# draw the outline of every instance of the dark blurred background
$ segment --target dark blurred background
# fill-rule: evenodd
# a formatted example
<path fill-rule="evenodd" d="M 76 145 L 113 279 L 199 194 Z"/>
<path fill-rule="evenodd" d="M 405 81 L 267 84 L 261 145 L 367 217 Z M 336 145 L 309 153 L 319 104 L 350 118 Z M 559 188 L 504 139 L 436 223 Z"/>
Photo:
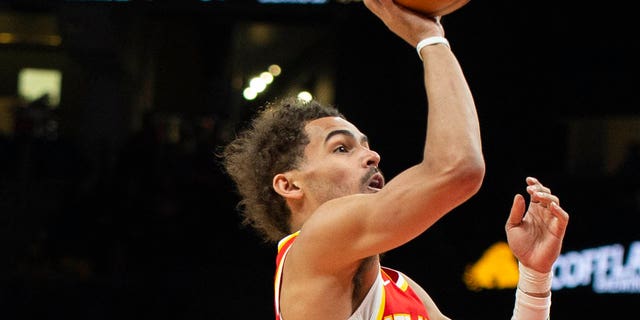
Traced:
<path fill-rule="evenodd" d="M 419 160 L 425 127 L 425 99 L 420 62 L 414 48 L 397 38 L 358 1 L 210 1 L 30 1 L 2 2 L 0 12 L 0 319 L 273 319 L 272 287 L 275 247 L 266 244 L 241 225 L 235 207 L 238 200 L 231 183 L 221 170 L 216 154 L 263 102 L 305 90 L 324 102 L 337 105 L 368 136 L 383 159 L 381 165 L 388 179 Z M 488 247 L 506 241 L 503 228 L 514 193 L 524 193 L 526 175 L 537 176 L 557 194 L 571 217 L 562 256 L 572 258 L 571 275 L 586 274 L 582 282 L 553 291 L 553 319 L 597 319 L 632 314 L 640 298 L 640 114 L 638 99 L 638 55 L 636 18 L 629 4 L 591 6 L 583 2 L 474 0 L 443 19 L 452 48 L 456 52 L 477 101 L 488 173 L 477 196 L 450 213 L 415 241 L 384 256 L 385 264 L 406 271 L 427 289 L 442 311 L 454 319 L 509 319 L 513 305 L 514 288 L 488 287 L 472 291 L 462 279 L 466 269 L 481 259 Z M 274 64 L 282 71 L 251 101 L 242 96 L 251 79 Z M 596 289 L 596 282 L 603 277 L 617 281 L 614 290 Z"/>

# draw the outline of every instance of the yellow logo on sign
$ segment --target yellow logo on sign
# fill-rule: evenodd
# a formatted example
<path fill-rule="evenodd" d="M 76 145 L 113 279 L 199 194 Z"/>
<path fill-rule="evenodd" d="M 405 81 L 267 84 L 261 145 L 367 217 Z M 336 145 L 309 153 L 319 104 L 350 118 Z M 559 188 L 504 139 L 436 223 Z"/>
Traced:
<path fill-rule="evenodd" d="M 487 249 L 476 263 L 467 266 L 463 278 L 464 282 L 469 290 L 478 291 L 485 289 L 502 289 L 515 288 L 517 284 L 519 274 L 517 261 L 510 250 L 506 242 L 498 242 Z"/>

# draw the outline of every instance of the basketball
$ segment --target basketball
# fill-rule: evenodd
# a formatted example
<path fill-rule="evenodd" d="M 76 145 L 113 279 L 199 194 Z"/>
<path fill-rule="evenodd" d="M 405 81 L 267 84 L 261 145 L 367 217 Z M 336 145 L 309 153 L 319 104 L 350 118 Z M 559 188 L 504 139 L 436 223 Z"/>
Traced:
<path fill-rule="evenodd" d="M 395 2 L 410 9 L 415 11 L 420 12 L 428 16 L 443 16 L 455 11 L 456 10 L 467 4 L 471 0 L 395 0 Z"/>

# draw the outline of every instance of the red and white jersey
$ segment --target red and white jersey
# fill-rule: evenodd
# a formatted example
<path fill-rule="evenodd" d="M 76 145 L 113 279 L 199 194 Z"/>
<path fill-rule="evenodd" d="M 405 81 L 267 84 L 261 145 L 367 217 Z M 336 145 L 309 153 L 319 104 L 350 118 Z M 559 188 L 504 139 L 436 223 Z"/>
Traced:
<path fill-rule="evenodd" d="M 381 266 L 378 276 L 364 299 L 360 305 L 356 310 L 347 320 L 425 320 L 429 319 L 426 309 L 420 299 L 410 287 L 408 283 L 401 273 L 395 270 Z M 274 296 L 276 320 L 283 320 L 280 314 L 280 308 L 279 301 L 282 272 L 285 257 L 290 247 L 299 233 L 299 231 L 282 239 L 278 245 L 278 253 L 276 259 L 276 269 L 274 285 L 275 296 Z"/>

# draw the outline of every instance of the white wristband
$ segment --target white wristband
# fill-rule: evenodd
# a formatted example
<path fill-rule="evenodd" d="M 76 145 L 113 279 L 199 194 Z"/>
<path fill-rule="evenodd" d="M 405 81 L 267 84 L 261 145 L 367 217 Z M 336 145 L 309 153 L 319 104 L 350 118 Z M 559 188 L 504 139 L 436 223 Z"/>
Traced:
<path fill-rule="evenodd" d="M 421 49 L 425 47 L 426 46 L 437 44 L 444 44 L 449 47 L 450 47 L 450 45 L 448 41 L 445 37 L 437 36 L 433 36 L 420 40 L 422 41 L 419 41 L 416 47 L 417 53 L 421 60 L 423 60 L 422 56 L 421 55 Z"/>
<path fill-rule="evenodd" d="M 551 288 L 552 276 L 551 272 L 546 273 L 542 273 L 535 270 L 529 268 L 519 263 L 519 273 L 518 288 L 527 293 L 537 293 L 537 294 L 550 292 Z"/>
<path fill-rule="evenodd" d="M 527 294 L 519 288 L 516 288 L 515 303 L 511 320 L 542 320 L 549 319 L 550 315 L 551 299 L 551 295 L 544 297 L 534 297 Z"/>

